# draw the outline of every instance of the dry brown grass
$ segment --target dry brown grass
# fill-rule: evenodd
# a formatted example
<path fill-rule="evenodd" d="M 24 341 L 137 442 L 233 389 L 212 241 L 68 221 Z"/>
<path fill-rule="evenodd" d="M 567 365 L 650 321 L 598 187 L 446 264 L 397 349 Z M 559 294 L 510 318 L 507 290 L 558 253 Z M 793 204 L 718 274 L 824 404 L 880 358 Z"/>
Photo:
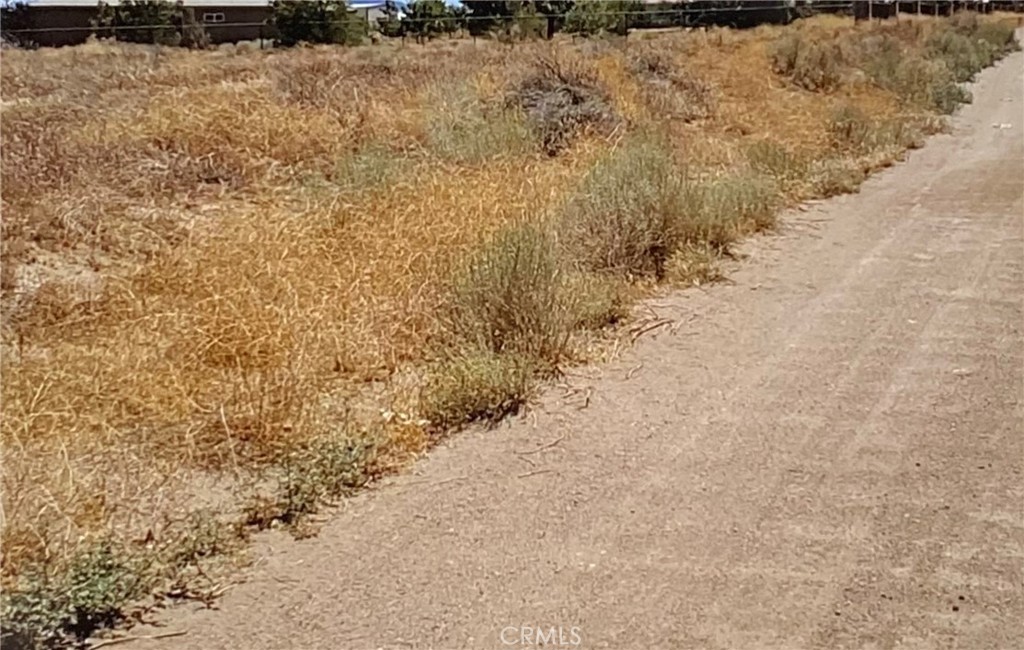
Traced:
<path fill-rule="evenodd" d="M 570 326 L 596 328 L 623 317 L 621 270 L 650 271 L 630 242 L 609 242 L 619 258 L 605 266 L 558 259 L 556 295 L 575 296 L 562 321 L 542 324 L 560 351 L 539 353 L 520 344 L 508 361 L 499 347 L 459 343 L 451 328 L 453 280 L 464 275 L 482 244 L 525 223 L 548 234 L 592 174 L 639 128 L 677 114 L 659 132 L 671 154 L 657 171 L 693 189 L 676 200 L 687 215 L 668 241 L 655 234 L 648 245 L 676 247 L 655 253 L 652 270 L 682 283 L 713 278 L 713 254 L 738 236 L 771 225 L 775 203 L 836 191 L 840 170 L 858 169 L 882 138 L 887 158 L 913 143 L 904 132 L 863 134 L 858 122 L 837 123 L 837 111 L 865 120 L 924 120 L 928 112 L 901 110 L 899 96 L 857 75 L 843 75 L 825 94 L 795 87 L 772 72 L 770 53 L 783 27 L 740 32 L 658 34 L 640 55 L 608 45 L 526 44 L 512 50 L 495 44 L 445 43 L 401 49 L 388 45 L 347 50 L 319 48 L 280 52 L 187 52 L 103 44 L 39 52 L 5 51 L 3 70 L 3 573 L 7 580 L 37 561 L 58 565 L 90 538 L 110 536 L 129 544 L 200 502 L 233 513 L 250 494 L 238 488 L 324 440 L 373 438 L 372 473 L 412 458 L 431 444 L 430 431 L 521 403 L 540 356 L 553 363 L 575 357 Z M 811 39 L 859 38 L 872 28 L 824 17 L 790 28 Z M 582 87 L 591 103 L 582 118 L 559 104 Z M 629 196 L 625 181 L 615 201 L 645 211 L 661 198 Z M 506 77 L 532 93 L 530 102 L 510 102 Z M 604 219 L 616 205 L 592 205 L 588 214 Z M 601 129 L 584 129 L 588 114 L 602 117 Z M 574 47 L 589 48 L 584 65 Z M 549 78 L 537 82 L 538 60 Z"/>

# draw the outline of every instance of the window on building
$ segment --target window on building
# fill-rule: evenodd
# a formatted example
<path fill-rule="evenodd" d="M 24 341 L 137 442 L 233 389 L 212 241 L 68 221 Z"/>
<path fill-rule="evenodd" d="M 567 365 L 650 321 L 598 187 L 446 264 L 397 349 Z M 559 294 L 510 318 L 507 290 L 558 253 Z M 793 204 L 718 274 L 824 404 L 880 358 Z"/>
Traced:
<path fill-rule="evenodd" d="M 225 22 L 225 14 L 220 12 L 215 13 L 203 13 L 203 23 L 221 23 Z"/>

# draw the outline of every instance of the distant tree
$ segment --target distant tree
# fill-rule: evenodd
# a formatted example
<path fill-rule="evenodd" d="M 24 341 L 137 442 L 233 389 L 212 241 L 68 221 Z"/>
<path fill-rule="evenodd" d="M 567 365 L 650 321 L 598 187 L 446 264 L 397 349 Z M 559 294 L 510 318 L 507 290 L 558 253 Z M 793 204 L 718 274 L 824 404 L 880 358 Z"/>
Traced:
<path fill-rule="evenodd" d="M 181 0 L 178 1 L 179 13 L 180 46 L 192 49 L 208 49 L 211 45 L 211 40 L 210 36 L 201 24 L 196 20 L 193 8 L 183 6 Z"/>
<path fill-rule="evenodd" d="M 383 16 L 377 19 L 378 29 L 383 36 L 390 37 L 399 37 L 404 35 L 404 28 L 401 21 L 399 9 L 397 3 L 393 0 L 386 0 L 382 12 Z"/>
<path fill-rule="evenodd" d="M 464 4 L 459 6 L 449 6 L 448 9 L 451 15 L 457 31 L 460 30 L 468 30 L 468 19 L 469 11 Z"/>
<path fill-rule="evenodd" d="M 431 39 L 443 34 L 451 34 L 459 29 L 459 18 L 452 8 L 445 4 L 444 0 L 414 0 L 408 7 L 402 22 L 404 29 L 404 34 L 415 36 L 419 42 Z"/>
<path fill-rule="evenodd" d="M 293 46 L 299 43 L 327 43 L 353 45 L 361 43 L 367 32 L 366 21 L 349 10 L 345 2 L 340 0 L 272 0 L 271 5 L 272 15 L 271 20 L 276 32 L 275 44 L 282 46 Z"/>
<path fill-rule="evenodd" d="M 110 5 L 100 1 L 98 16 L 95 22 L 102 35 L 112 36 L 118 40 L 131 42 L 167 45 L 177 45 L 182 41 L 178 26 L 181 22 L 179 6 L 166 0 L 125 0 L 117 5 Z"/>
<path fill-rule="evenodd" d="M 469 21 L 468 26 L 471 32 L 477 35 L 495 31 L 510 32 L 514 27 L 521 32 L 545 32 L 549 35 L 560 29 L 565 15 L 575 3 L 574 0 L 474 0 L 469 7 Z"/>
<path fill-rule="evenodd" d="M 575 0 L 547 0 L 535 2 L 537 13 L 545 17 L 548 24 L 548 32 L 547 36 L 550 37 L 555 33 L 560 31 L 564 28 L 566 15 L 571 11 L 575 4 Z"/>
<path fill-rule="evenodd" d="M 476 35 L 485 34 L 500 29 L 508 29 L 523 2 L 516 0 L 476 0 L 469 5 L 469 29 L 472 34 Z"/>
<path fill-rule="evenodd" d="M 624 35 L 628 28 L 628 13 L 638 10 L 638 3 L 618 0 L 579 0 L 568 13 L 564 28 L 566 32 L 587 36 L 610 32 Z"/>

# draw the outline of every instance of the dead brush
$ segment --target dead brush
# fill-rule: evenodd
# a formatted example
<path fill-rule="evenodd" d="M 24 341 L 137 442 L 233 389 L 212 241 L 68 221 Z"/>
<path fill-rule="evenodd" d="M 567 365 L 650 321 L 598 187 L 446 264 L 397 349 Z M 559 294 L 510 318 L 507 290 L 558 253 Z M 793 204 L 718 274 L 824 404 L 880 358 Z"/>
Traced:
<path fill-rule="evenodd" d="M 275 90 L 285 101 L 308 107 L 318 108 L 343 109 L 345 104 L 358 90 L 356 79 L 339 58 L 321 56 L 299 58 L 295 57 L 276 57 L 272 59 L 271 76 Z"/>
<path fill-rule="evenodd" d="M 574 138 L 591 129 L 608 134 L 622 119 L 615 113 L 609 93 L 602 85 L 597 74 L 580 59 L 552 53 L 539 55 L 529 71 L 512 90 L 507 100 L 508 105 L 522 110 L 531 121 L 539 136 L 543 150 L 550 155 L 555 155 L 569 146 Z"/>
<path fill-rule="evenodd" d="M 711 117 L 716 110 L 718 98 L 714 86 L 679 64 L 672 54 L 649 47 L 630 52 L 630 68 L 644 82 L 646 99 L 657 117 L 672 117 L 687 122 Z"/>
<path fill-rule="evenodd" d="M 89 161 L 95 159 L 90 150 L 76 145 L 69 132 L 88 118 L 86 113 L 79 107 L 39 107 L 30 105 L 16 106 L 3 109 L 0 142 L 4 154 L 0 163 L 4 200 L 12 204 L 29 203 L 37 199 L 40 192 L 60 189 L 72 182 L 81 169 L 87 168 Z"/>

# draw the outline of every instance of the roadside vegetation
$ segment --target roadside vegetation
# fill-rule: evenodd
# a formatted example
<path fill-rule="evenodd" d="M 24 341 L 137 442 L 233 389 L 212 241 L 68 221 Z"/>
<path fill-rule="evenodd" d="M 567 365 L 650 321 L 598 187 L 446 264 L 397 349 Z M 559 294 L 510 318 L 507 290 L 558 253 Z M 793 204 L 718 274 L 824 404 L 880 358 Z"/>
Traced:
<path fill-rule="evenodd" d="M 3 622 L 4 647 L 48 647 L 79 641 L 103 627 L 127 621 L 137 606 L 179 598 L 215 599 L 222 582 L 216 577 L 252 530 L 282 525 L 307 535 L 319 508 L 414 460 L 444 436 L 473 421 L 491 422 L 520 410 L 542 381 L 569 365 L 600 358 L 630 316 L 630 305 L 660 285 L 686 286 L 715 280 L 719 261 L 743 236 L 772 227 L 779 210 L 803 200 L 854 191 L 870 172 L 891 164 L 944 126 L 943 116 L 971 98 L 961 84 L 1015 47 L 1012 22 L 965 13 L 949 19 L 903 19 L 897 24 L 859 24 L 824 16 L 785 27 L 648 34 L 518 45 L 452 40 L 419 46 L 315 47 L 260 53 L 229 47 L 209 53 L 97 42 L 57 51 L 4 51 L 2 124 Z M 576 15 L 580 34 L 598 29 L 591 16 Z"/>

